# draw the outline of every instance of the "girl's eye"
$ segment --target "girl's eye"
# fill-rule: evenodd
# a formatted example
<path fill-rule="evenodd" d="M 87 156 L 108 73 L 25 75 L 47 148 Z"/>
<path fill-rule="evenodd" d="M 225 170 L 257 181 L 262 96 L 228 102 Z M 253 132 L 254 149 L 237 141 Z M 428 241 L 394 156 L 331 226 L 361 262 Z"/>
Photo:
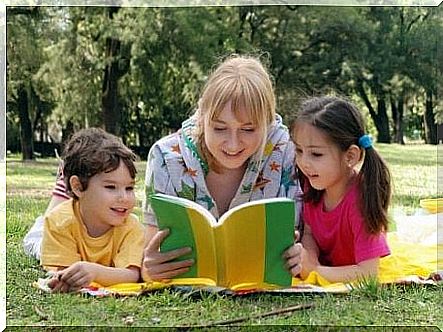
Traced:
<path fill-rule="evenodd" d="M 133 191 L 134 189 L 134 187 L 132 186 L 128 187 L 126 187 L 126 190 L 129 191 Z"/>
<path fill-rule="evenodd" d="M 320 157 L 323 155 L 320 153 L 312 152 L 312 155 L 315 157 Z"/>

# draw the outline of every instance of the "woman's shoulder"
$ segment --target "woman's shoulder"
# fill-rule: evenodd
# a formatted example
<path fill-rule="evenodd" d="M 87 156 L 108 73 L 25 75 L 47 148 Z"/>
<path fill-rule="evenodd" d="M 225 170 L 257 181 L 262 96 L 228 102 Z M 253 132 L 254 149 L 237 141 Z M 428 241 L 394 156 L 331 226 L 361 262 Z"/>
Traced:
<path fill-rule="evenodd" d="M 178 131 L 163 137 L 158 140 L 151 146 L 149 155 L 153 155 L 152 154 L 164 156 L 169 153 L 173 152 L 174 153 L 180 153 L 180 132 Z"/>
<path fill-rule="evenodd" d="M 176 131 L 176 132 L 170 134 L 162 137 L 153 144 L 153 147 L 157 147 L 161 149 L 163 149 L 171 146 L 175 144 L 178 144 L 180 137 L 180 131 Z"/>

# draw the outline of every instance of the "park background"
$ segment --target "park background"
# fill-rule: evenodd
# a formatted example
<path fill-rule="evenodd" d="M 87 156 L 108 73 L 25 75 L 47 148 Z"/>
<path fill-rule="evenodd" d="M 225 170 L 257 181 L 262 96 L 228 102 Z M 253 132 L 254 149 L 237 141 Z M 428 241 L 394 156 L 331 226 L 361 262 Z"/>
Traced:
<path fill-rule="evenodd" d="M 268 66 L 274 81 L 277 98 L 277 110 L 287 123 L 297 114 L 299 99 L 324 93 L 337 94 L 351 98 L 365 112 L 370 131 L 379 143 L 405 143 L 412 140 L 432 144 L 438 144 L 438 124 L 443 122 L 442 97 L 443 54 L 439 48 L 443 35 L 443 14 L 439 7 L 337 7 L 280 5 L 276 6 L 195 7 L 189 8 L 54 7 L 7 7 L 7 151 L 21 152 L 25 161 L 39 155 L 54 155 L 54 150 L 75 131 L 84 127 L 99 126 L 117 135 L 143 157 L 153 142 L 162 136 L 180 127 L 182 121 L 195 110 L 200 92 L 208 73 L 224 56 L 234 53 L 258 55 Z"/>
<path fill-rule="evenodd" d="M 199 92 L 211 68 L 225 56 L 232 53 L 259 55 L 272 72 L 277 96 L 277 109 L 288 123 L 296 115 L 298 102 L 304 97 L 325 93 L 344 95 L 353 100 L 365 114 L 370 132 L 377 140 L 375 147 L 386 160 L 392 172 L 394 185 L 393 207 L 409 215 L 420 209 L 419 200 L 442 195 L 437 180 L 438 125 L 442 120 L 442 55 L 439 47 L 443 34 L 442 11 L 431 7 L 332 7 L 283 5 L 274 6 L 199 7 L 189 8 L 49 7 L 7 7 L 7 93 L 6 232 L 6 318 L 8 329 L 26 326 L 99 326 L 168 327 L 181 326 L 186 328 L 239 318 L 247 318 L 243 324 L 266 324 L 261 330 L 289 330 L 288 325 L 296 325 L 299 331 L 369 330 L 373 331 L 400 330 L 411 331 L 423 326 L 443 326 L 443 286 L 430 287 L 393 285 L 383 286 L 372 282 L 364 283 L 346 295 L 326 294 L 303 294 L 287 296 L 260 295 L 237 298 L 198 293 L 188 296 L 170 289 L 135 297 L 91 298 L 74 294 L 60 295 L 41 293 L 32 287 L 32 282 L 45 275 L 38 261 L 23 254 L 22 240 L 37 216 L 45 210 L 54 184 L 58 162 L 54 155 L 54 148 L 61 150 L 61 144 L 72 132 L 84 127 L 99 126 L 118 135 L 141 156 L 136 190 L 138 202 L 135 212 L 140 218 L 147 150 L 156 139 L 180 127 L 180 122 L 195 110 Z M 287 308 L 298 304 L 314 304 L 311 309 L 265 317 L 270 311 Z"/>

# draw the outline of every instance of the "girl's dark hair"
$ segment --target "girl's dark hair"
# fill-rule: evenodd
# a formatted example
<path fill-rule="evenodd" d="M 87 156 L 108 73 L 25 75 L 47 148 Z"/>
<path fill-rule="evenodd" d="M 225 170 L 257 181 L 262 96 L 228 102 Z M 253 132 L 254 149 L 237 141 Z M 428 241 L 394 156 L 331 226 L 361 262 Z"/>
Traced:
<path fill-rule="evenodd" d="M 118 168 L 121 160 L 127 167 L 130 175 L 134 180 L 137 172 L 134 163 L 138 158 L 129 148 L 125 146 L 119 138 L 99 128 L 87 128 L 76 132 L 65 145 L 62 157 L 63 161 L 63 174 L 67 193 L 76 199 L 78 199 L 73 192 L 69 181 L 72 176 L 77 175 L 82 186 L 82 190 L 86 190 L 91 177 L 102 172 L 111 172 Z"/>
<path fill-rule="evenodd" d="M 298 123 L 307 123 L 322 131 L 343 151 L 347 151 L 352 144 L 359 146 L 359 138 L 366 134 L 362 115 L 352 103 L 346 100 L 330 96 L 309 98 L 301 104 L 301 109 L 291 127 L 292 136 Z M 360 196 L 360 209 L 365 220 L 368 233 L 375 234 L 388 229 L 388 217 L 387 212 L 391 196 L 391 174 L 386 164 L 375 148 L 371 147 L 365 150 L 363 163 L 358 177 Z M 318 203 L 324 191 L 314 189 L 301 171 L 297 169 L 297 173 L 304 191 L 303 201 Z"/>

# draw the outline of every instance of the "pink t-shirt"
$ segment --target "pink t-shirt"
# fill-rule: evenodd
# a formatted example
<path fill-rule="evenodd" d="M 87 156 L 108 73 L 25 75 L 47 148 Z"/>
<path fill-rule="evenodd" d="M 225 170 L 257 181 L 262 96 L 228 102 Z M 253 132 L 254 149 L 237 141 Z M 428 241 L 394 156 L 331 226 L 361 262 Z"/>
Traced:
<path fill-rule="evenodd" d="M 358 207 L 358 202 L 359 198 L 357 185 L 353 185 L 336 208 L 327 212 L 323 211 L 323 198 L 316 206 L 312 202 L 304 203 L 303 212 L 303 219 L 306 224 L 310 226 L 313 236 L 320 250 L 319 260 L 320 264 L 328 266 L 335 266 L 354 265 L 366 260 L 389 255 L 390 250 L 387 244 L 385 232 L 375 235 L 369 234 L 366 230 L 363 217 Z"/>
<path fill-rule="evenodd" d="M 63 168 L 63 164 L 64 163 L 60 162 L 57 172 L 56 182 L 51 195 L 56 196 L 68 200 L 70 197 L 66 192 L 66 186 L 64 181 Z"/>

